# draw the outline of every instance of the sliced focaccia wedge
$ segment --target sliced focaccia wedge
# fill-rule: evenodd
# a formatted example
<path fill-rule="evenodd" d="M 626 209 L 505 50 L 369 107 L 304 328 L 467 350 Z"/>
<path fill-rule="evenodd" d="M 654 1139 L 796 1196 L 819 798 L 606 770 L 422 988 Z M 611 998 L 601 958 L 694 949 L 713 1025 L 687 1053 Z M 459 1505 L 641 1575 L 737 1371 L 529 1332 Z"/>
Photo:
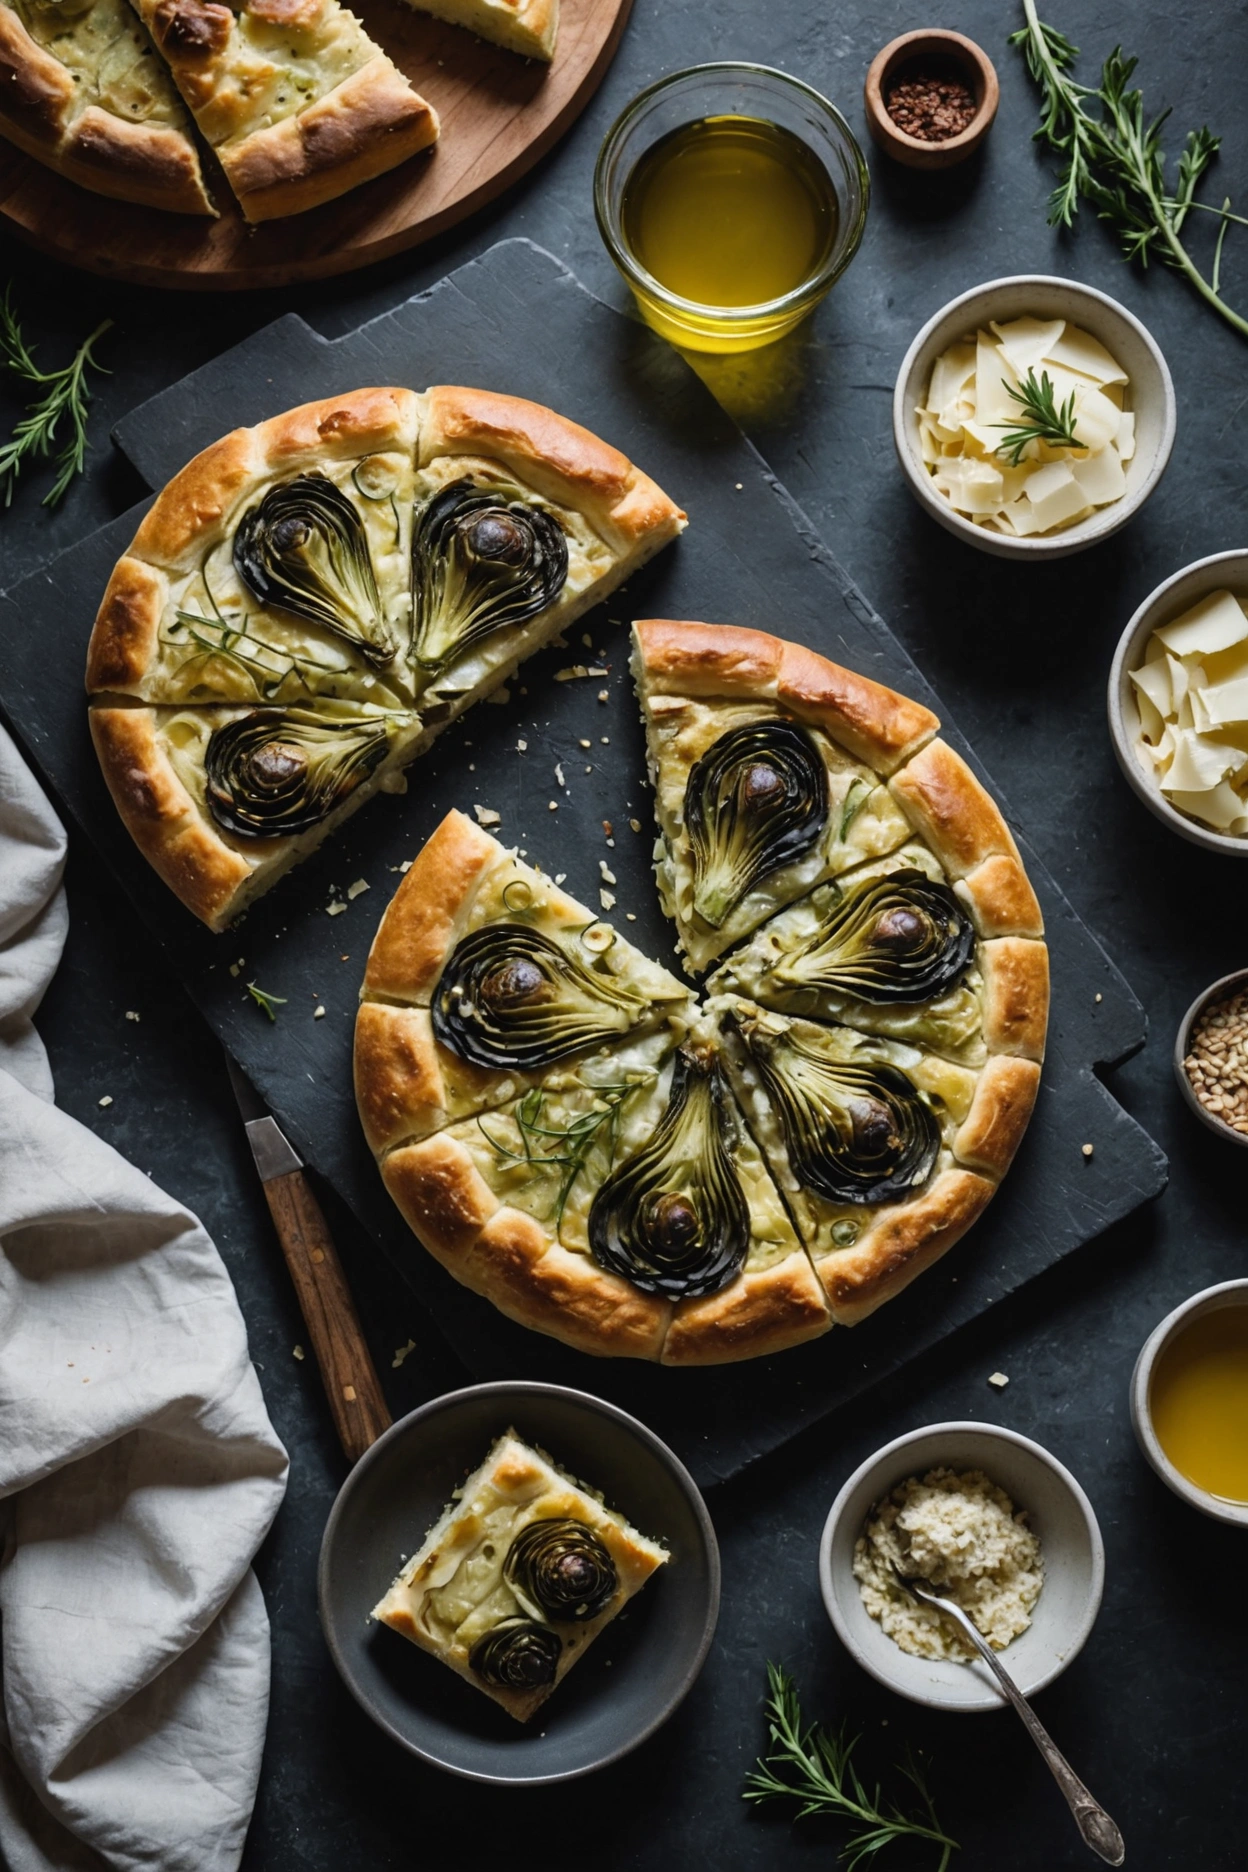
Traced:
<path fill-rule="evenodd" d="M 729 1069 L 755 1136 L 772 1165 L 839 1323 L 853 1324 L 898 1292 L 959 1238 L 982 1211 L 1013 1158 L 1031 1113 L 1040 1080 L 1036 1061 L 998 1053 L 976 1070 L 895 1040 L 768 1012 L 736 997 L 724 996 L 709 1004 L 724 1041 Z"/>
<path fill-rule="evenodd" d="M 440 1660 L 522 1722 L 529 1719 L 607 1625 L 670 1558 L 666 1548 L 640 1532 L 511 1429 L 494 1443 L 480 1467 L 470 1475 L 371 1614 Z"/>
<path fill-rule="evenodd" d="M 422 395 L 400 388 L 365 389 L 311 403 L 230 435 L 197 457 L 159 494 L 109 581 L 92 631 L 86 683 L 95 709 L 131 700 L 213 713 L 222 704 L 251 706 L 264 729 L 248 761 L 233 768 L 231 787 L 192 785 L 233 858 L 241 896 L 222 894 L 220 863 L 209 880 L 196 880 L 185 843 L 177 866 L 160 864 L 163 842 L 141 834 L 145 821 L 138 728 L 128 735 L 125 765 L 111 768 L 119 736 L 96 729 L 107 780 L 140 844 L 177 893 L 218 929 L 326 834 L 325 820 L 357 807 L 444 727 L 680 531 L 685 515 L 619 452 L 545 408 L 491 393 L 442 387 Z M 346 705 L 390 714 L 389 764 L 366 786 L 352 761 L 341 789 L 313 777 L 304 752 L 272 711 L 326 712 L 336 724 Z M 165 791 L 165 770 L 155 755 L 150 792 Z M 292 846 L 261 850 L 280 838 L 298 839 Z M 302 825 L 292 831 L 292 793 Z"/>
<path fill-rule="evenodd" d="M 189 116 L 162 58 L 156 53 L 148 33 L 125 0 L 0 0 L 0 134 L 70 181 L 104 196 L 183 214 L 211 216 L 216 213 L 207 190 Z"/>
<path fill-rule="evenodd" d="M 510 1104 L 383 1155 L 380 1168 L 388 1190 L 423 1245 L 458 1279 L 517 1321 L 592 1354 L 657 1359 L 676 1364 L 713 1364 L 779 1350 L 828 1329 L 829 1309 L 778 1191 L 724 1079 L 716 1048 L 704 1041 L 673 1047 L 669 1037 L 651 1035 L 553 1075 Z"/>
<path fill-rule="evenodd" d="M 369 1144 L 379 1153 L 421 1138 L 472 1114 L 504 1104 L 566 1065 L 631 1043 L 639 1035 L 658 1034 L 660 1055 L 681 1041 L 691 1021 L 690 991 L 596 915 L 457 811 L 450 813 L 430 838 L 404 877 L 380 924 L 367 962 L 354 1045 L 357 1102 Z"/>
<path fill-rule="evenodd" d="M 938 723 L 927 709 L 807 651 L 757 631 L 651 619 L 634 625 L 633 669 L 646 723 L 648 755 L 660 832 L 655 858 L 660 895 L 692 966 L 699 971 L 782 907 L 826 879 L 900 847 L 911 828 L 884 779 L 935 733 Z"/>
<path fill-rule="evenodd" d="M 986 880 L 948 884 L 942 868 L 924 845 L 913 839 L 888 857 L 861 866 L 821 886 L 773 918 L 715 972 L 709 984 L 712 993 L 738 992 L 770 1008 L 905 1041 L 970 1065 L 980 1065 L 999 1032 L 1002 1011 L 987 988 L 982 963 L 992 972 L 996 950 L 983 948 L 983 932 L 1000 926 L 993 914 L 1000 890 L 984 901 L 984 885 L 1003 881 L 1004 860 Z M 1038 938 L 1042 929 L 1039 910 L 1020 866 L 1011 882 L 1018 899 L 1010 925 Z"/>
<path fill-rule="evenodd" d="M 214 0 L 134 0 L 134 5 L 163 56 L 203 136 L 215 152 L 247 221 L 258 222 L 298 213 L 334 199 L 431 145 L 438 138 L 438 117 L 340 0 L 245 0 L 230 6 Z"/>
<path fill-rule="evenodd" d="M 559 0 L 408 0 L 415 10 L 465 28 L 487 41 L 523 56 L 549 62 L 553 59 L 559 20 Z"/>

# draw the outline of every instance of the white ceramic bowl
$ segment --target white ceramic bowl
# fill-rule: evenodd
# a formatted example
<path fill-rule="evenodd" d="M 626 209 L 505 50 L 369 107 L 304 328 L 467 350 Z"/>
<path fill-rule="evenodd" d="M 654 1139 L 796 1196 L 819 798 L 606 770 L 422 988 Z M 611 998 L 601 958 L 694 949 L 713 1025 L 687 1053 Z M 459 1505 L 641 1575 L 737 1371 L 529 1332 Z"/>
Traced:
<path fill-rule="evenodd" d="M 1130 672 L 1141 665 L 1152 631 L 1176 618 L 1214 591 L 1224 587 L 1237 596 L 1248 598 L 1248 550 L 1230 550 L 1201 559 L 1182 569 L 1155 589 L 1133 615 L 1120 638 L 1111 667 L 1108 689 L 1109 727 L 1116 757 L 1131 789 L 1164 824 L 1184 838 L 1207 849 L 1239 857 L 1248 856 L 1248 838 L 1217 832 L 1180 812 L 1166 800 L 1151 772 L 1146 772 L 1137 751 L 1143 732 Z"/>
<path fill-rule="evenodd" d="M 1087 285 L 1054 276 L 1020 275 L 983 283 L 951 301 L 923 326 L 906 353 L 896 380 L 893 409 L 894 440 L 901 467 L 920 504 L 946 529 L 989 555 L 1022 560 L 1063 557 L 1086 549 L 1122 528 L 1150 496 L 1168 463 L 1176 431 L 1176 397 L 1164 356 L 1145 326 L 1117 301 Z M 1015 538 L 975 525 L 937 491 L 922 457 L 917 408 L 924 400 L 934 363 L 951 344 L 993 319 L 1007 320 L 1026 315 L 1066 318 L 1098 339 L 1129 373 L 1126 402 L 1136 413 L 1136 450 L 1126 469 L 1127 491 L 1119 501 L 1098 510 L 1081 522 L 1050 535 Z"/>
<path fill-rule="evenodd" d="M 1183 1017 L 1177 1030 L 1172 1059 L 1175 1076 L 1184 1102 L 1196 1117 L 1215 1135 L 1241 1148 L 1248 1148 L 1248 1135 L 1234 1129 L 1216 1114 L 1206 1109 L 1197 1097 L 1184 1065 L 1189 1049 L 1192 1031 L 1198 1017 L 1210 1002 L 1229 997 L 1248 986 L 1248 969 L 1242 969 L 1220 978 L 1195 999 Z"/>
<path fill-rule="evenodd" d="M 1130 1406 L 1133 1427 L 1142 1452 L 1154 1470 L 1176 1495 L 1208 1516 L 1233 1525 L 1248 1528 L 1248 1505 L 1218 1497 L 1195 1485 L 1176 1468 L 1164 1453 L 1153 1426 L 1149 1396 L 1154 1368 L 1163 1348 L 1198 1316 L 1230 1306 L 1248 1306 L 1248 1278 L 1219 1284 L 1196 1293 L 1163 1319 L 1146 1341 L 1135 1364 L 1130 1387 Z"/>
<path fill-rule="evenodd" d="M 871 1507 L 901 1481 L 941 1465 L 961 1471 L 977 1467 L 1006 1491 L 1017 1510 L 1025 1510 L 1042 1546 L 1046 1578 L 1028 1629 L 1000 1655 L 1024 1694 L 1034 1694 L 1057 1678 L 1086 1642 L 1099 1609 L 1103 1588 L 1105 1550 L 1089 1498 L 1068 1470 L 1038 1444 L 1007 1428 L 975 1422 L 951 1422 L 918 1429 L 885 1446 L 857 1469 L 838 1494 L 824 1526 L 819 1561 L 821 1591 L 830 1619 L 852 1657 L 883 1684 L 915 1702 L 950 1711 L 982 1711 L 1002 1708 L 1003 1699 L 986 1665 L 920 1658 L 903 1651 L 867 1613 L 852 1571 L 853 1550 Z"/>

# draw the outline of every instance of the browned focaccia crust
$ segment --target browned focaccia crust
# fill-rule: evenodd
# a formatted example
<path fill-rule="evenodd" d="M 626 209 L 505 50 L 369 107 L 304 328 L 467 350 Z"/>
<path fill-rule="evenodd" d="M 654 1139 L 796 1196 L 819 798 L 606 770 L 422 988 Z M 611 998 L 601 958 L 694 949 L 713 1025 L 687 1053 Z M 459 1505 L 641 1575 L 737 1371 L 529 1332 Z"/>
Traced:
<path fill-rule="evenodd" d="M 133 0 L 204 135 L 214 149 L 247 220 L 257 222 L 298 213 L 338 197 L 436 142 L 438 116 L 338 0 L 245 0 L 237 9 L 211 0 Z"/>
<path fill-rule="evenodd" d="M 0 0 L 0 134 L 66 179 L 103 196 L 177 213 L 214 216 L 188 116 L 144 29 L 123 0 L 86 0 L 86 4 L 63 8 L 54 0 L 33 0 L 24 22 L 12 0 Z"/>
<path fill-rule="evenodd" d="M 936 733 L 940 721 L 927 708 L 806 648 L 756 630 L 686 621 L 647 619 L 634 624 L 638 681 L 651 694 L 750 701 L 767 699 L 776 702 L 799 719 L 822 728 L 854 756 L 882 774 L 889 774 Z"/>
<path fill-rule="evenodd" d="M 297 838 L 252 841 L 223 829 L 208 810 L 201 780 L 173 802 L 167 752 L 160 751 L 160 717 L 122 729 L 102 725 L 97 738 L 113 795 L 145 854 L 195 913 L 218 930 L 378 789 L 401 786 L 400 772 L 453 717 L 508 678 L 518 663 L 596 602 L 683 528 L 685 515 L 627 458 L 579 426 L 542 407 L 495 393 L 442 386 L 424 394 L 397 387 L 369 387 L 312 402 L 226 436 L 193 459 L 157 496 L 111 576 L 91 634 L 85 682 L 95 708 L 129 700 L 208 711 L 223 706 L 320 708 L 326 696 L 365 717 L 385 712 L 392 731 L 384 762 L 329 820 Z M 427 499 L 440 465 L 454 474 L 509 477 L 553 503 L 564 527 L 581 530 L 570 544 L 572 570 L 559 599 L 496 649 L 489 644 L 449 698 L 417 690 L 404 658 L 411 610 L 410 514 L 418 483 Z M 344 643 L 276 608 L 260 606 L 239 584 L 230 545 L 244 513 L 274 484 L 309 472 L 336 478 L 361 515 L 397 650 L 387 666 L 364 670 Z M 182 689 L 177 667 L 225 661 L 185 656 L 187 617 L 198 632 L 217 628 L 219 598 L 230 608 L 265 638 L 266 654 L 289 665 L 291 687 L 274 697 L 233 665 L 229 687 Z M 355 472 L 375 459 L 405 478 L 401 506 L 362 498 Z M 317 692 L 299 656 L 328 672 Z M 204 877 L 193 877 L 194 854 L 203 854 Z M 151 771 L 141 787 L 143 749 Z"/>
<path fill-rule="evenodd" d="M 939 1176 L 923 1195 L 909 1203 L 881 1211 L 871 1227 L 851 1246 L 823 1258 L 817 1266 L 828 1295 L 834 1323 L 851 1326 L 866 1317 L 939 1259 L 975 1222 L 993 1195 L 995 1184 L 967 1170 L 949 1169 Z"/>
<path fill-rule="evenodd" d="M 407 0 L 415 10 L 463 27 L 485 40 L 526 57 L 549 63 L 553 59 L 559 20 L 559 0 Z"/>

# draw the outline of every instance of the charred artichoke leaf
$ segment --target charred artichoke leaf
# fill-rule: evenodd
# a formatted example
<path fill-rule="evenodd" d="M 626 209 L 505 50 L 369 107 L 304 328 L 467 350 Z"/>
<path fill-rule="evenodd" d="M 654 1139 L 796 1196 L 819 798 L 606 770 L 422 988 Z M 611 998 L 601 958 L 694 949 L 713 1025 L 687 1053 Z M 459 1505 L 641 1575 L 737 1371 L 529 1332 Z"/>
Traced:
<path fill-rule="evenodd" d="M 777 983 L 785 987 L 823 989 L 878 1004 L 925 1001 L 946 992 L 966 970 L 974 953 L 975 931 L 950 888 L 911 868 L 834 889 L 819 926 L 803 945 L 782 959 L 773 970 Z"/>
<path fill-rule="evenodd" d="M 789 721 L 775 720 L 742 725 L 721 736 L 691 768 L 685 792 L 685 822 L 691 843 L 694 881 L 694 909 L 710 927 L 720 928 L 739 902 L 767 876 L 802 857 L 816 844 L 828 823 L 829 793 L 826 769 L 809 734 Z"/>
<path fill-rule="evenodd" d="M 213 730 L 204 753 L 206 803 L 216 823 L 239 838 L 250 839 L 297 836 L 320 823 L 369 778 L 385 758 L 396 730 L 396 716 L 314 713 L 305 709 L 256 709 Z"/>
<path fill-rule="evenodd" d="M 514 1539 L 504 1562 L 503 1577 L 524 1610 L 532 1617 L 585 1623 L 599 1616 L 613 1599 L 619 1585 L 617 1569 L 603 1541 L 591 1528 L 573 1518 L 550 1518 L 531 1521 Z"/>
<path fill-rule="evenodd" d="M 517 1616 L 501 1620 L 472 1645 L 468 1658 L 469 1667 L 489 1685 L 499 1689 L 532 1690 L 554 1682 L 562 1649 L 562 1640 L 553 1630 L 526 1617 Z"/>
<path fill-rule="evenodd" d="M 363 521 L 352 499 L 324 474 L 314 470 L 275 485 L 242 518 L 234 535 L 233 562 L 242 584 L 261 604 L 296 615 L 355 645 L 368 664 L 383 669 L 399 648 L 384 616 Z"/>
<path fill-rule="evenodd" d="M 737 1024 L 766 1092 L 779 1115 L 792 1170 L 805 1187 L 835 1203 L 876 1204 L 909 1195 L 930 1176 L 942 1144 L 938 1122 L 927 1100 L 901 1068 L 864 1050 L 864 1056 L 850 1061 L 835 1058 L 816 1031 L 807 1039 L 786 1026 L 745 1019 Z"/>
<path fill-rule="evenodd" d="M 544 1067 L 629 1030 L 651 1009 L 650 999 L 612 975 L 589 968 L 566 948 L 526 923 L 502 922 L 483 926 L 460 939 L 434 991 L 431 1011 L 434 1036 L 459 1057 L 488 1069 L 527 1070 Z"/>
<path fill-rule="evenodd" d="M 718 1058 L 710 1049 L 685 1046 L 678 1050 L 667 1109 L 647 1144 L 602 1183 L 587 1218 L 590 1253 L 603 1268 L 626 1279 L 643 1291 L 680 1299 L 717 1293 L 740 1273 L 750 1246 L 750 1222 L 747 1204 L 732 1163 L 728 1095 Z"/>
<path fill-rule="evenodd" d="M 464 653 L 501 630 L 518 627 L 556 602 L 565 584 L 568 570 L 567 540 L 559 523 L 547 509 L 528 500 L 507 500 L 502 490 L 481 488 L 469 475 L 450 484 L 428 502 L 417 521 L 413 539 L 413 661 L 428 673 L 437 673 Z"/>

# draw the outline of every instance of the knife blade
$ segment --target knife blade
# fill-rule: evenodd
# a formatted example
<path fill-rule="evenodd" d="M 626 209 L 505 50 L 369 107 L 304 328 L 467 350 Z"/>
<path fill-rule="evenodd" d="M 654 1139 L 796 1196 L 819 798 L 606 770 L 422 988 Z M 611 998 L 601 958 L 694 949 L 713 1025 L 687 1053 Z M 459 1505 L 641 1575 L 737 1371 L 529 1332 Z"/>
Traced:
<path fill-rule="evenodd" d="M 353 1463 L 388 1428 L 392 1420 L 341 1263 L 319 1203 L 306 1176 L 302 1161 L 242 1069 L 227 1051 L 227 1069 L 257 1169 L 302 1312 L 336 1428 L 345 1453 Z"/>

